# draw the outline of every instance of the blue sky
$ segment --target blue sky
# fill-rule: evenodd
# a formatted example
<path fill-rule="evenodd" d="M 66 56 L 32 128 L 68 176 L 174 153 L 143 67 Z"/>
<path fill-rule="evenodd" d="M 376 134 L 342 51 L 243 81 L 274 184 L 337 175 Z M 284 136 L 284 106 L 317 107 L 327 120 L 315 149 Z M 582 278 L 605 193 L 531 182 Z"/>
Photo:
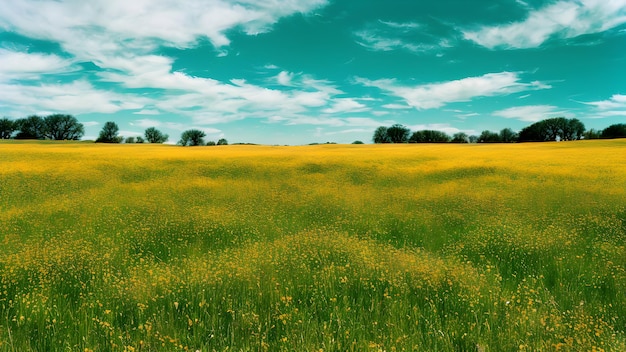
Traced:
<path fill-rule="evenodd" d="M 67 113 L 75 115 L 86 127 L 85 139 L 94 139 L 106 121 L 116 121 L 123 136 L 140 136 L 147 127 L 154 126 L 170 135 L 170 142 L 176 142 L 183 130 L 194 128 L 205 130 L 208 140 L 270 144 L 302 144 L 332 141 L 346 144 L 358 139 L 369 143 L 374 129 L 381 125 L 402 124 L 414 130 L 426 129 L 477 134 L 486 129 L 496 131 L 506 127 L 518 130 L 537 120 L 560 116 L 580 119 L 589 128 L 601 129 L 615 123 L 626 123 L 626 0 L 436 0 L 214 0 L 192 1 L 168 0 L 21 0 L 3 2 L 0 14 L 0 116 L 19 118 L 32 114 Z"/>

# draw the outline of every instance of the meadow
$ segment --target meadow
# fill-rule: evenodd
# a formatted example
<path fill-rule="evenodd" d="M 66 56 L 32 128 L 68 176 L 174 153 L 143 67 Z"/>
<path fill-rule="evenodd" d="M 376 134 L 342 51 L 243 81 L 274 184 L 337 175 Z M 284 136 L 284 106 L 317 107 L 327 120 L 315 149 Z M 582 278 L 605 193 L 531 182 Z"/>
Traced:
<path fill-rule="evenodd" d="M 478 145 L 328 145 L 289 147 L 255 146 L 181 147 L 162 145 L 109 145 L 74 142 L 0 142 L 0 351 L 547 351 L 626 351 L 626 139 L 555 143 Z"/>

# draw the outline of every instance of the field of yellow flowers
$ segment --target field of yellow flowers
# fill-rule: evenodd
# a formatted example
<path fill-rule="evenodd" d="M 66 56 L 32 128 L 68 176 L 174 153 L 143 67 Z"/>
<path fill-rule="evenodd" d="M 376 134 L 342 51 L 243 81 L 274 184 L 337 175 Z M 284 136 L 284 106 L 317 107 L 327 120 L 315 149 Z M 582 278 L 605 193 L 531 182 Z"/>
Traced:
<path fill-rule="evenodd" d="M 295 147 L 233 146 L 186 148 L 162 145 L 107 145 L 78 142 L 0 142 L 0 351 L 451 351 L 626 351 L 626 140 L 507 145 L 332 145 Z"/>

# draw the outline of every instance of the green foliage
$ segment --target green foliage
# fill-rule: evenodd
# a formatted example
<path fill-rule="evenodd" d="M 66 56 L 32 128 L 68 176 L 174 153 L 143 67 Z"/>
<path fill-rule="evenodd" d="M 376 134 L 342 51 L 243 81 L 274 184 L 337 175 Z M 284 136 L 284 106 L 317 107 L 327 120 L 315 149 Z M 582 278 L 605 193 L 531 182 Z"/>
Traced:
<path fill-rule="evenodd" d="M 10 119 L 5 117 L 5 118 L 0 119 L 0 139 L 10 139 L 15 131 L 17 130 L 17 125 L 14 121 Z"/>
<path fill-rule="evenodd" d="M 359 140 L 355 140 L 357 141 L 352 142 L 352 144 L 365 144 L 361 141 Z"/>
<path fill-rule="evenodd" d="M 561 117 L 544 120 L 534 123 L 524 128 L 520 131 L 518 140 L 521 142 L 537 141 L 541 142 L 546 141 L 555 141 L 560 140 L 564 141 L 573 140 L 577 140 L 583 138 L 585 130 L 584 124 L 577 119 L 568 119 Z"/>
<path fill-rule="evenodd" d="M 417 131 L 412 134 L 409 140 L 412 143 L 444 143 L 449 142 L 451 138 L 445 132 L 434 130 L 420 130 L 422 131 Z"/>
<path fill-rule="evenodd" d="M 122 143 L 122 137 L 118 135 L 119 129 L 118 125 L 114 122 L 108 121 L 110 122 L 106 122 L 99 134 L 98 138 L 96 139 L 96 143 Z"/>
<path fill-rule="evenodd" d="M 124 139 L 124 143 L 128 144 L 132 144 L 136 143 L 136 140 L 134 136 L 129 136 L 131 137 L 127 137 Z"/>
<path fill-rule="evenodd" d="M 469 137 L 466 133 L 462 132 L 458 132 L 453 135 L 451 142 L 454 143 L 469 143 Z"/>
<path fill-rule="evenodd" d="M 481 135 L 478 138 L 478 143 L 497 143 L 501 142 L 500 134 L 487 130 L 483 131 L 482 131 Z"/>
<path fill-rule="evenodd" d="M 208 141 L 206 145 L 209 146 L 215 146 L 217 145 L 215 141 Z"/>
<path fill-rule="evenodd" d="M 603 130 L 601 136 L 603 138 L 626 138 L 626 124 L 622 123 L 618 123 L 620 124 L 615 124 L 608 127 Z"/>
<path fill-rule="evenodd" d="M 187 130 L 182 133 L 181 138 L 178 144 L 184 146 L 200 146 L 205 144 L 204 139 L 202 139 L 206 136 L 205 132 L 195 129 L 190 129 L 192 130 Z"/>
<path fill-rule="evenodd" d="M 404 143 L 408 142 L 410 133 L 410 129 L 400 124 L 395 124 L 388 128 L 387 127 L 386 133 L 388 138 L 391 143 Z"/>
<path fill-rule="evenodd" d="M 145 142 L 145 141 L 143 137 L 141 136 L 137 136 L 135 142 L 135 143 L 140 144 L 146 143 Z"/>
<path fill-rule="evenodd" d="M 384 126 L 381 126 L 376 129 L 372 138 L 374 143 L 378 144 L 383 143 L 390 143 L 391 141 L 389 137 L 387 132 L 388 128 Z"/>
<path fill-rule="evenodd" d="M 58 114 L 55 114 L 44 117 L 44 135 L 46 139 L 57 140 L 80 140 L 84 134 L 84 127 L 73 115 Z"/>
<path fill-rule="evenodd" d="M 516 142 L 518 138 L 518 134 L 511 129 L 509 128 L 505 128 L 501 130 L 499 134 L 499 138 L 501 142 L 506 143 Z"/>
<path fill-rule="evenodd" d="M 19 131 L 15 137 L 17 139 L 36 139 L 40 140 L 45 139 L 45 128 L 46 128 L 44 120 L 42 117 L 36 115 L 32 115 L 26 118 L 16 120 L 17 130 Z"/>
<path fill-rule="evenodd" d="M 168 135 L 163 133 L 154 127 L 150 127 L 146 129 L 144 133 L 145 139 L 149 143 L 164 143 L 168 140 L 169 136 Z"/>
<path fill-rule="evenodd" d="M 228 145 L 228 141 L 226 139 L 222 138 L 218 140 L 217 145 Z"/>

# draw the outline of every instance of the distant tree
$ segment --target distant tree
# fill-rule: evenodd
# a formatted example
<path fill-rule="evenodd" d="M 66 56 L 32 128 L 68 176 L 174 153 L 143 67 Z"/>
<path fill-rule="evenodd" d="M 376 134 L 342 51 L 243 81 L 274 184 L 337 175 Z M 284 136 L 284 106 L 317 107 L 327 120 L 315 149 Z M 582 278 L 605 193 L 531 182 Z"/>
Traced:
<path fill-rule="evenodd" d="M 44 119 L 41 117 L 36 115 L 32 115 L 26 118 L 16 120 L 16 125 L 18 132 L 15 138 L 18 139 L 45 139 L 45 126 Z"/>
<path fill-rule="evenodd" d="M 507 143 L 516 142 L 518 137 L 517 133 L 512 130 L 513 129 L 507 128 L 505 128 L 500 131 L 499 136 L 500 142 Z"/>
<path fill-rule="evenodd" d="M 196 129 L 192 129 L 183 132 L 180 141 L 177 143 L 183 146 L 198 146 L 206 144 L 205 143 L 203 138 L 207 135 L 204 132 Z"/>
<path fill-rule="evenodd" d="M 404 143 L 408 142 L 410 133 L 410 129 L 400 124 L 394 124 L 386 130 L 388 138 L 391 143 Z"/>
<path fill-rule="evenodd" d="M 602 131 L 594 129 L 589 129 L 591 130 L 586 131 L 583 136 L 585 140 L 596 139 L 597 139 L 601 138 L 602 132 Z"/>
<path fill-rule="evenodd" d="M 126 137 L 124 141 L 124 143 L 128 144 L 132 144 L 136 143 L 136 141 L 135 137 L 131 136 L 130 137 Z"/>
<path fill-rule="evenodd" d="M 208 141 L 206 145 L 209 146 L 216 146 L 216 142 L 214 141 Z"/>
<path fill-rule="evenodd" d="M 352 144 L 365 144 L 361 141 L 359 140 L 355 140 L 357 141 L 352 142 Z"/>
<path fill-rule="evenodd" d="M 500 135 L 497 133 L 488 130 L 484 130 L 478 138 L 478 143 L 497 143 L 501 142 Z"/>
<path fill-rule="evenodd" d="M 626 124 L 622 123 L 618 123 L 620 124 L 615 124 L 611 125 L 603 130 L 601 136 L 603 138 L 626 138 Z"/>
<path fill-rule="evenodd" d="M 160 131 L 154 127 L 149 127 L 144 131 L 145 140 L 149 142 L 150 143 L 163 143 L 167 141 L 169 137 L 167 134 L 164 134 Z"/>
<path fill-rule="evenodd" d="M 454 143 L 469 143 L 469 136 L 465 133 L 462 132 L 458 132 L 453 135 L 451 142 Z"/>
<path fill-rule="evenodd" d="M 99 136 L 96 140 L 96 143 L 121 143 L 123 137 L 118 136 L 119 129 L 118 125 L 114 122 L 108 121 L 110 122 L 106 122 L 99 134 Z"/>
<path fill-rule="evenodd" d="M 479 137 L 475 135 L 471 135 L 468 137 L 469 143 L 477 143 L 479 138 Z"/>
<path fill-rule="evenodd" d="M 44 117 L 44 134 L 45 138 L 55 140 L 80 140 L 84 134 L 84 127 L 73 115 L 54 114 Z"/>
<path fill-rule="evenodd" d="M 226 139 L 222 138 L 218 140 L 217 145 L 228 145 L 228 141 Z"/>
<path fill-rule="evenodd" d="M 10 139 L 15 131 L 17 130 L 17 125 L 14 121 L 10 119 L 5 117 L 5 118 L 0 119 L 0 139 Z"/>
<path fill-rule="evenodd" d="M 141 136 L 137 136 L 135 142 L 135 143 L 140 144 L 141 144 L 145 143 L 145 139 Z"/>
<path fill-rule="evenodd" d="M 518 139 L 520 142 L 535 141 L 575 140 L 583 138 L 585 130 L 584 124 L 577 119 L 568 119 L 561 117 L 557 117 L 544 120 L 534 123 L 524 128 L 520 131 Z"/>
<path fill-rule="evenodd" d="M 565 121 L 561 131 L 562 135 L 560 137 L 561 140 L 579 140 L 583 138 L 586 129 L 583 123 L 579 120 L 574 118 L 575 119 L 564 119 Z"/>
<path fill-rule="evenodd" d="M 410 138 L 408 142 L 415 143 L 444 143 L 449 142 L 451 138 L 445 132 L 434 130 L 421 130 L 413 133 Z"/>
<path fill-rule="evenodd" d="M 390 139 L 387 133 L 388 128 L 384 126 L 379 126 L 375 131 L 373 137 L 373 142 L 378 144 L 381 143 L 390 143 Z"/>

